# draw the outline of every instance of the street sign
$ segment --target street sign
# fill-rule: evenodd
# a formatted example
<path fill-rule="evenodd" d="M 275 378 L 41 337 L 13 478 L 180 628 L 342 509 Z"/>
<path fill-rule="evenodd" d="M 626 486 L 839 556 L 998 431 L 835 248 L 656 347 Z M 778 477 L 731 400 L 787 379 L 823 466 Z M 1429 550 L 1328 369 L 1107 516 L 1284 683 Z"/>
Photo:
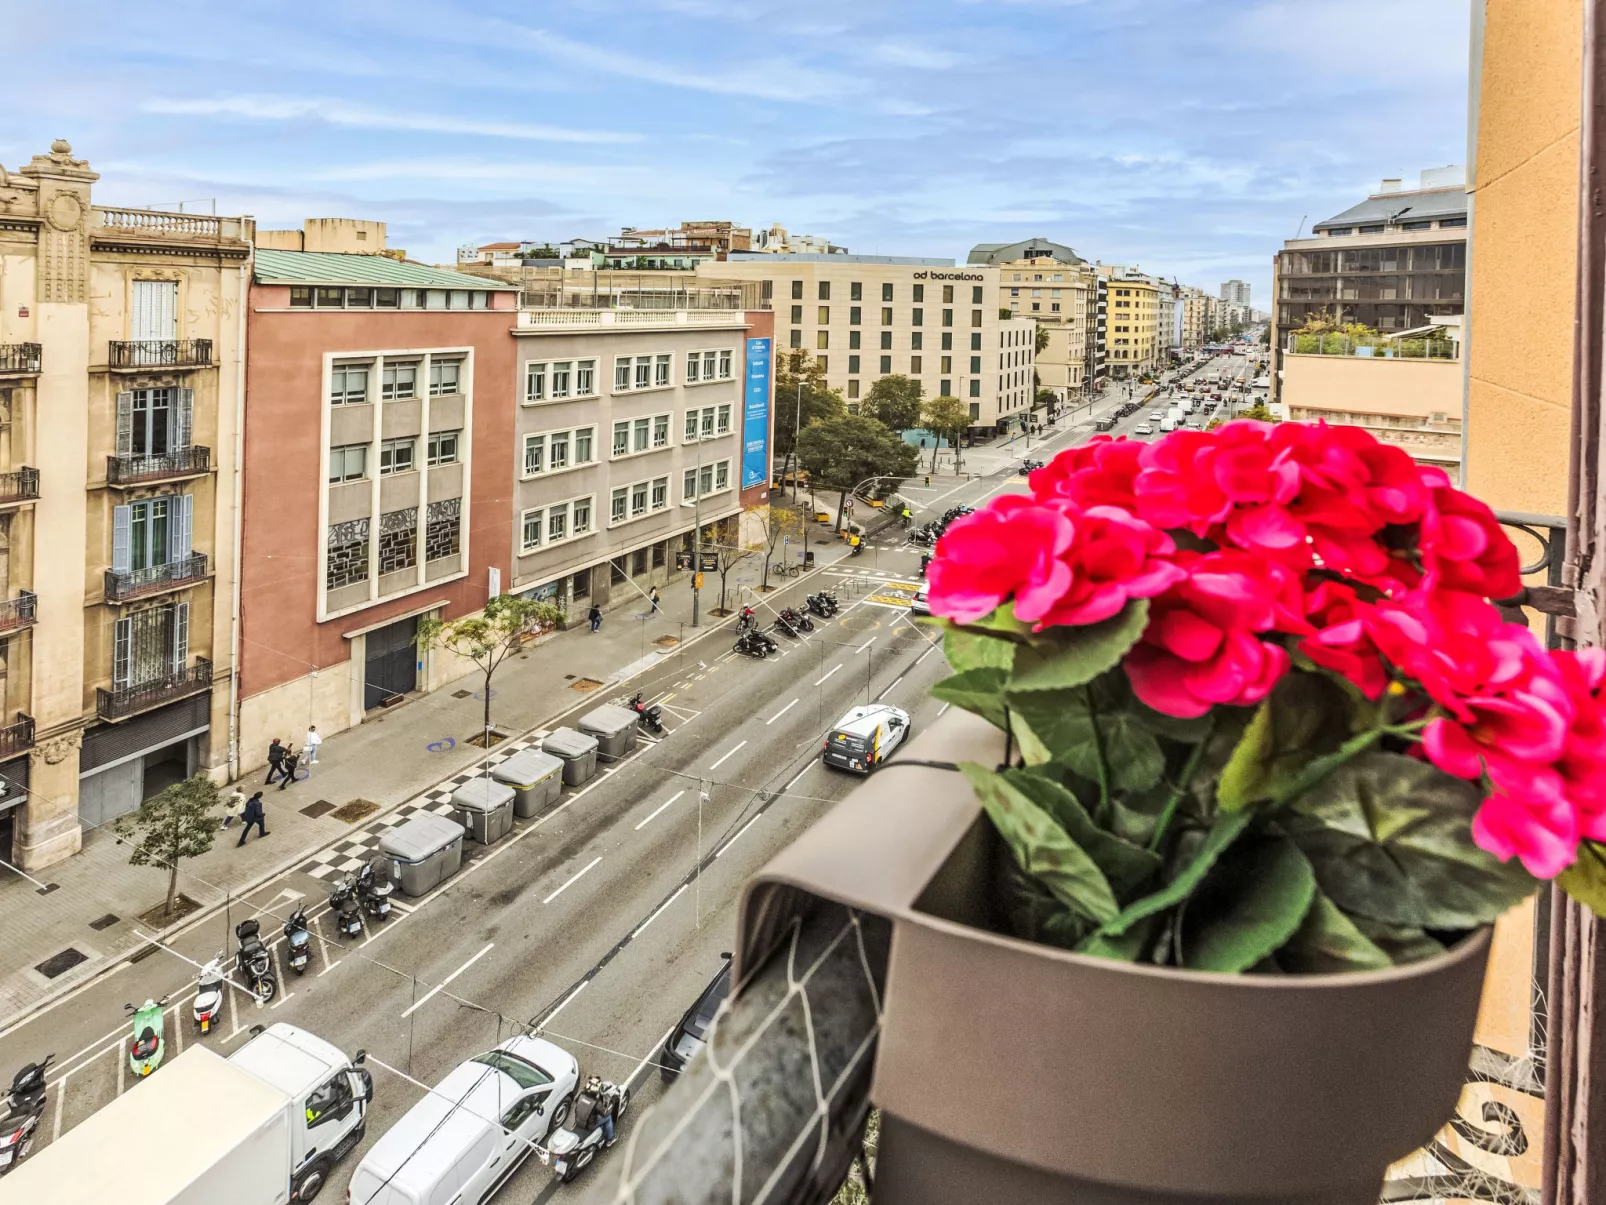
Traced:
<path fill-rule="evenodd" d="M 691 552 L 676 552 L 676 567 L 677 571 L 683 571 L 690 570 L 693 566 L 693 558 Z"/>

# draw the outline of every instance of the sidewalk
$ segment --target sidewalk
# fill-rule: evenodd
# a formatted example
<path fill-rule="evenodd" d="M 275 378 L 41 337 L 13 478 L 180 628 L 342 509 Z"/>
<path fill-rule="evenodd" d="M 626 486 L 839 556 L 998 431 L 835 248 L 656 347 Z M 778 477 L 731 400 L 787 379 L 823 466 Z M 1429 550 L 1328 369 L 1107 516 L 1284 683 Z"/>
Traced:
<path fill-rule="evenodd" d="M 476 673 L 325 739 L 308 780 L 265 791 L 268 836 L 237 847 L 238 824 L 220 834 L 211 852 L 180 864 L 179 891 L 206 907 L 246 893 L 350 832 L 353 825 L 331 814 L 351 802 L 369 801 L 389 811 L 471 767 L 486 754 L 466 741 L 481 729 L 483 676 Z M 126 849 L 108 826 L 85 832 L 82 852 L 34 876 L 49 885 L 48 892 L 0 867 L 0 908 L 8 922 L 4 964 L 0 964 L 0 1028 L 46 999 L 82 982 L 146 944 L 139 932 L 155 933 L 136 918 L 164 901 L 166 872 L 129 866 Z M 585 625 L 551 635 L 505 661 L 493 678 L 492 721 L 501 731 L 518 736 L 587 701 L 597 706 L 619 693 L 613 685 L 683 651 L 681 644 L 718 627 L 719 578 L 708 573 L 702 593 L 702 628 L 692 629 L 690 578 L 664 591 L 660 615 L 649 615 L 646 599 L 612 609 L 596 634 Z M 741 562 L 729 573 L 727 606 L 739 607 L 744 588 L 756 590 L 764 568 L 756 555 Z M 817 564 L 832 562 L 847 551 L 832 540 L 817 543 Z M 261 788 L 267 771 L 258 769 L 238 782 L 247 794 Z M 52 977 L 36 968 L 51 958 L 70 965 Z M 709 656 L 709 641 L 683 650 L 688 657 Z M 582 679 L 599 684 L 588 690 L 575 688 Z"/>

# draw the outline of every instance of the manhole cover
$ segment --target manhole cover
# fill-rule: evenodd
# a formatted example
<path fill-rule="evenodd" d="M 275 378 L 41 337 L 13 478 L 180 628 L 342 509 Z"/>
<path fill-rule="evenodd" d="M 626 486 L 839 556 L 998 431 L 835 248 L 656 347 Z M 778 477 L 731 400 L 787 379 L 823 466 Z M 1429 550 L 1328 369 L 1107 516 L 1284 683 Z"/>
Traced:
<path fill-rule="evenodd" d="M 571 684 L 571 689 L 580 692 L 588 692 L 598 688 L 603 684 L 600 681 L 582 677 L 574 680 Z"/>
<path fill-rule="evenodd" d="M 354 823 L 371 815 L 379 810 L 379 804 L 363 799 L 354 799 L 333 812 L 334 818 L 350 823 Z"/>
<path fill-rule="evenodd" d="M 319 800 L 299 810 L 300 813 L 311 818 L 319 818 L 335 810 L 335 805 L 329 800 Z"/>
<path fill-rule="evenodd" d="M 120 919 L 116 914 L 107 914 L 88 924 L 92 930 L 101 931 L 106 929 L 117 923 Z"/>
<path fill-rule="evenodd" d="M 89 960 L 86 955 L 74 948 L 68 948 L 35 966 L 36 970 L 48 978 L 54 978 Z"/>
<path fill-rule="evenodd" d="M 456 691 L 452 692 L 452 698 L 460 700 L 472 697 L 473 692 L 466 689 Z"/>
<path fill-rule="evenodd" d="M 849 615 L 840 620 L 840 625 L 847 630 L 854 632 L 867 632 L 880 626 L 878 621 L 870 615 Z"/>
<path fill-rule="evenodd" d="M 667 648 L 677 646 L 680 642 L 679 637 L 666 635 L 655 639 L 652 643 L 661 647 Z"/>

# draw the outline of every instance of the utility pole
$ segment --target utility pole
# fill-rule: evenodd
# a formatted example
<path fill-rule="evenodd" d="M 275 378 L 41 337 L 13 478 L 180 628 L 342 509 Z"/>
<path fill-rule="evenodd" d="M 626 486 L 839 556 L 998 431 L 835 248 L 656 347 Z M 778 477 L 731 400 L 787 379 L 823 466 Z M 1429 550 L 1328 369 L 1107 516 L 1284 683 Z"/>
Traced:
<path fill-rule="evenodd" d="M 797 392 L 797 400 L 795 414 L 794 439 L 791 461 L 794 478 L 794 508 L 797 504 L 798 498 L 800 468 L 800 460 L 798 454 L 798 442 L 800 432 L 802 381 L 800 376 L 798 381 Z"/>
<path fill-rule="evenodd" d="M 694 521 L 695 525 L 694 540 L 693 595 L 692 627 L 700 627 L 700 602 L 702 527 L 700 517 L 701 480 L 700 467 L 702 437 L 699 432 L 694 479 Z"/>

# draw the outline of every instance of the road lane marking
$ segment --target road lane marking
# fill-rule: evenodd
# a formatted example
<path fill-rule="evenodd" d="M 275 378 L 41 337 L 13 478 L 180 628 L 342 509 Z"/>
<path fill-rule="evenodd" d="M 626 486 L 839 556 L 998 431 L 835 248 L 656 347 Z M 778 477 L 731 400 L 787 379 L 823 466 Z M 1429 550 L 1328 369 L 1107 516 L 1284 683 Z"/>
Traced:
<path fill-rule="evenodd" d="M 716 859 L 729 849 L 749 828 L 761 818 L 762 812 L 752 818 L 715 854 Z"/>
<path fill-rule="evenodd" d="M 765 722 L 767 726 L 772 724 L 779 719 L 800 700 L 794 699 L 773 716 Z"/>
<path fill-rule="evenodd" d="M 52 1142 L 60 1137 L 62 1125 L 67 1076 L 63 1076 L 57 1082 L 57 1095 L 52 1136 Z"/>
<path fill-rule="evenodd" d="M 842 663 L 839 663 L 820 678 L 811 685 L 817 687 L 842 668 Z"/>
<path fill-rule="evenodd" d="M 671 692 L 664 695 L 660 701 L 659 699 L 660 704 L 667 703 L 676 696 L 676 692 Z"/>
<path fill-rule="evenodd" d="M 949 703 L 944 703 L 942 707 L 939 710 L 938 715 L 939 719 L 948 709 L 950 705 Z"/>
<path fill-rule="evenodd" d="M 737 745 L 710 766 L 710 770 L 716 769 L 727 760 L 745 746 L 748 742 L 744 740 Z"/>
<path fill-rule="evenodd" d="M 573 1001 L 588 984 L 591 980 L 587 979 L 582 981 L 553 1011 L 544 1018 L 538 1031 L 544 1031 L 567 1005 Z"/>
<path fill-rule="evenodd" d="M 419 999 L 401 1014 L 401 1018 L 406 1018 L 426 1003 L 436 994 L 452 982 L 493 948 L 495 943 L 488 944 Z"/>
<path fill-rule="evenodd" d="M 875 637 L 871 637 L 854 652 L 858 653 L 863 652 L 873 644 L 877 638 Z"/>
<path fill-rule="evenodd" d="M 677 1026 L 671 1026 L 643 1057 L 623 1083 L 624 1088 L 628 1088 L 645 1067 L 654 1062 L 654 1057 L 667 1041 Z"/>
<path fill-rule="evenodd" d="M 543 904 L 547 904 L 559 896 L 570 886 L 598 864 L 602 860 L 599 856 L 564 883 L 550 895 L 543 900 Z"/>
<path fill-rule="evenodd" d="M 118 1073 L 117 1078 L 117 1094 L 119 1097 L 125 1092 L 125 1070 L 128 1066 L 128 1058 L 120 1056 L 117 1060 Z"/>
<path fill-rule="evenodd" d="M 679 889 L 644 921 L 637 928 L 631 935 L 631 940 L 635 940 L 656 918 L 687 890 L 688 884 L 682 884 Z"/>
<path fill-rule="evenodd" d="M 803 769 L 799 771 L 797 775 L 782 788 L 783 792 L 788 791 L 814 764 L 812 759 L 809 764 L 805 765 Z"/>
<path fill-rule="evenodd" d="M 686 793 L 682 790 L 673 795 L 634 827 L 634 831 L 638 831 L 658 815 L 669 806 Z"/>

